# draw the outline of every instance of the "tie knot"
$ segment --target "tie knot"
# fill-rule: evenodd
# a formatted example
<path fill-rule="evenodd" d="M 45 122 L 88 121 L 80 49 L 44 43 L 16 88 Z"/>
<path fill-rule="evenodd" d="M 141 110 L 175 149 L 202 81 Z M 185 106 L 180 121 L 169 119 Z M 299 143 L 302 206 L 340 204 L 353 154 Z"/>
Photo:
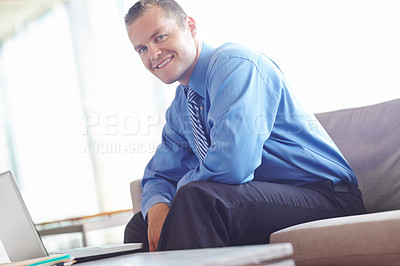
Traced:
<path fill-rule="evenodd" d="M 192 102 L 197 100 L 197 98 L 198 94 L 190 87 L 189 86 L 185 88 L 187 99 L 188 102 Z"/>

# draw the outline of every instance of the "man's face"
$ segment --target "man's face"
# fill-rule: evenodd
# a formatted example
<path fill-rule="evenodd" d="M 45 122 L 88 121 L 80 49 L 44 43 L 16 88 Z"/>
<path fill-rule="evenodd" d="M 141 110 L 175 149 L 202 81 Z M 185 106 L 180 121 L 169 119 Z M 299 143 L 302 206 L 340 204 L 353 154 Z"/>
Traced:
<path fill-rule="evenodd" d="M 180 28 L 175 20 L 166 16 L 159 7 L 154 7 L 134 21 L 131 25 L 127 27 L 128 35 L 135 49 L 140 56 L 145 67 L 158 78 L 165 83 L 169 84 L 178 81 L 183 85 L 187 85 L 194 67 L 196 59 L 196 44 L 195 40 L 196 26 L 191 18 L 186 19 L 185 29 Z"/>

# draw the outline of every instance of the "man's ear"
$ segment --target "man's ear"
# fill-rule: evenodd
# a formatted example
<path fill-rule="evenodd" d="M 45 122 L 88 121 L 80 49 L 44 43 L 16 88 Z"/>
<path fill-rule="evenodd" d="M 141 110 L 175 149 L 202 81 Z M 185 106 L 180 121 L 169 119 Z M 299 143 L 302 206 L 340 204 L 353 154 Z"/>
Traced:
<path fill-rule="evenodd" d="M 196 36 L 197 32 L 197 26 L 195 20 L 191 17 L 187 16 L 189 17 L 186 17 L 186 25 L 188 29 L 191 33 L 193 38 Z"/>

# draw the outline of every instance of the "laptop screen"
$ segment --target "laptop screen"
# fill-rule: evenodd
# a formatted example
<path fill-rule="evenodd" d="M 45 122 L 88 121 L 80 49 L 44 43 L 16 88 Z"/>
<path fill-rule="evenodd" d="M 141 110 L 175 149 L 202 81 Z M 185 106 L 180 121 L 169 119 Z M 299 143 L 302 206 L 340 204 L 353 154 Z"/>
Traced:
<path fill-rule="evenodd" d="M 31 218 L 23 201 L 22 197 L 14 180 L 10 172 L 0 174 L 0 238 L 11 262 L 47 256 L 47 253 Z"/>

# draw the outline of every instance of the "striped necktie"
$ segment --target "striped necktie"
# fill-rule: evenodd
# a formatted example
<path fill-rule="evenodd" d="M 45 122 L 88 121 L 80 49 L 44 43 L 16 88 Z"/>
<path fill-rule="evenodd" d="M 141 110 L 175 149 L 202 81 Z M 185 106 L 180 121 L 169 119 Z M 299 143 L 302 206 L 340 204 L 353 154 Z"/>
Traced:
<path fill-rule="evenodd" d="M 197 101 L 199 95 L 193 90 L 189 87 L 187 87 L 186 90 L 188 109 L 192 126 L 194 137 L 196 147 L 200 163 L 202 162 L 206 156 L 207 150 L 209 146 L 209 143 L 207 139 L 203 125 L 200 119 L 199 107 Z"/>

